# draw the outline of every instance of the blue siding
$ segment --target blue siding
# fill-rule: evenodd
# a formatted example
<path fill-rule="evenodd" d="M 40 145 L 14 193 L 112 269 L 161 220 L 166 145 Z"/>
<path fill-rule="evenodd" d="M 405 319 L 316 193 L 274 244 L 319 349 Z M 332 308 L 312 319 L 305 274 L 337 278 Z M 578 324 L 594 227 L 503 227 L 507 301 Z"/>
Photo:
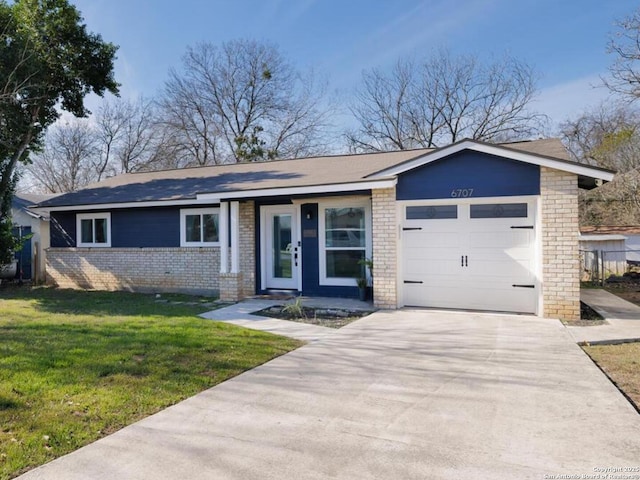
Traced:
<path fill-rule="evenodd" d="M 111 245 L 115 248 L 156 247 L 180 247 L 180 209 L 175 207 L 162 207 L 160 208 L 146 208 L 122 210 L 112 210 L 111 215 Z"/>
<path fill-rule="evenodd" d="M 76 212 L 52 212 L 50 216 L 50 241 L 51 247 L 76 247 Z"/>
<path fill-rule="evenodd" d="M 167 207 L 111 210 L 111 244 L 113 248 L 123 248 L 162 247 L 167 248 L 180 246 L 180 209 L 191 207 Z M 76 230 L 76 212 L 51 212 L 51 247 L 75 247 L 77 235 Z"/>
<path fill-rule="evenodd" d="M 492 197 L 526 195 L 538 195 L 540 191 L 540 174 L 538 166 L 472 151 L 462 151 L 450 156 L 399 175 L 396 194 L 398 200 L 440 199 L 452 197 L 452 191 L 462 189 L 467 193 L 472 192 L 468 197 Z"/>

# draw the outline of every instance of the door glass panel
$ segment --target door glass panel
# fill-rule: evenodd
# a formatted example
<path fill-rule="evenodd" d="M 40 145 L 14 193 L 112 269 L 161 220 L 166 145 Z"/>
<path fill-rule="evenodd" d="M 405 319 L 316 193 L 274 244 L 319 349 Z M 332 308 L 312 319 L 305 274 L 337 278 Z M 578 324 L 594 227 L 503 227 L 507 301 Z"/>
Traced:
<path fill-rule="evenodd" d="M 439 205 L 437 206 L 410 206 L 406 207 L 406 219 L 410 220 L 414 219 L 418 220 L 437 219 L 457 219 L 457 205 Z"/>
<path fill-rule="evenodd" d="M 502 203 L 500 204 L 481 204 L 471 205 L 470 212 L 470 218 L 525 218 L 528 216 L 527 203 Z"/>
<path fill-rule="evenodd" d="M 273 278 L 292 278 L 292 233 L 291 229 L 292 221 L 292 216 L 288 214 L 279 214 L 273 216 L 273 222 L 272 226 L 273 236 L 272 240 L 273 250 Z"/>

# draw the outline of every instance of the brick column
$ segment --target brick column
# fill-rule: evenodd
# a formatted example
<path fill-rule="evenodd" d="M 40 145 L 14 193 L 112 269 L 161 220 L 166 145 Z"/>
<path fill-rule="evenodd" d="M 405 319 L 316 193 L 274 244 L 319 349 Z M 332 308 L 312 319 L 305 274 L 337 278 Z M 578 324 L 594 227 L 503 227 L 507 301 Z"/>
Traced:
<path fill-rule="evenodd" d="M 580 318 L 580 286 L 579 282 L 580 272 L 578 234 L 579 229 L 578 204 L 578 187 L 576 175 L 541 166 L 541 183 L 543 272 L 542 285 L 544 308 L 542 314 L 546 317 L 574 320 Z"/>
<path fill-rule="evenodd" d="M 220 301 L 235 302 L 240 300 L 243 298 L 242 291 L 242 280 L 243 276 L 242 273 L 220 273 Z"/>
<path fill-rule="evenodd" d="M 243 297 L 251 296 L 256 293 L 256 243 L 255 220 L 255 201 L 240 202 L 239 249 L 240 247 L 240 271 L 242 274 L 242 284 L 241 293 Z"/>
<path fill-rule="evenodd" d="M 373 287 L 374 303 L 376 307 L 386 309 L 397 309 L 397 238 L 396 199 L 395 187 L 384 189 L 372 189 L 372 222 L 373 254 L 373 272 L 374 282 Z"/>

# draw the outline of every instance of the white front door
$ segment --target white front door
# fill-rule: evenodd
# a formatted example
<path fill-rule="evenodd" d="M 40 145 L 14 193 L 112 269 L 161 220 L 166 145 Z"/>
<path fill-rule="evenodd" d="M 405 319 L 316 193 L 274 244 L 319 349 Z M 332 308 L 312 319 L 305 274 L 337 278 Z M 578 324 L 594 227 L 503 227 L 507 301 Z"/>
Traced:
<path fill-rule="evenodd" d="M 475 199 L 474 201 L 424 202 L 403 206 L 402 241 L 403 268 L 401 280 L 405 305 L 465 309 L 472 309 L 532 313 L 536 313 L 539 293 L 539 285 L 536 279 L 535 244 L 535 200 L 489 199 Z"/>
<path fill-rule="evenodd" d="M 298 229 L 298 207 L 290 205 L 282 206 L 261 206 L 261 244 L 263 289 L 289 289 L 294 290 L 299 288 L 299 279 L 300 263 Z"/>

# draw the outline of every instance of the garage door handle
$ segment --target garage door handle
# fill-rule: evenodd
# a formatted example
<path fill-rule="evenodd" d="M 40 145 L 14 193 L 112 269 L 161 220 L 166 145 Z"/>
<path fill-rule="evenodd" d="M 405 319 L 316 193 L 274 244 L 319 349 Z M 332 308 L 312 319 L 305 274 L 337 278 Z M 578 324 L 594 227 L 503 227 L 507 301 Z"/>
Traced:
<path fill-rule="evenodd" d="M 534 229 L 534 226 L 512 226 L 509 228 L 514 229 Z"/>
<path fill-rule="evenodd" d="M 468 267 L 468 257 L 466 255 L 462 255 L 464 256 L 461 256 L 461 266 L 464 267 Z"/>
<path fill-rule="evenodd" d="M 535 288 L 535 285 L 529 284 L 513 284 L 512 287 L 521 288 Z"/>
<path fill-rule="evenodd" d="M 403 231 L 420 230 L 422 230 L 422 227 L 403 227 Z"/>
<path fill-rule="evenodd" d="M 404 280 L 404 283 L 407 284 L 423 284 L 423 281 L 416 281 L 408 280 Z"/>

